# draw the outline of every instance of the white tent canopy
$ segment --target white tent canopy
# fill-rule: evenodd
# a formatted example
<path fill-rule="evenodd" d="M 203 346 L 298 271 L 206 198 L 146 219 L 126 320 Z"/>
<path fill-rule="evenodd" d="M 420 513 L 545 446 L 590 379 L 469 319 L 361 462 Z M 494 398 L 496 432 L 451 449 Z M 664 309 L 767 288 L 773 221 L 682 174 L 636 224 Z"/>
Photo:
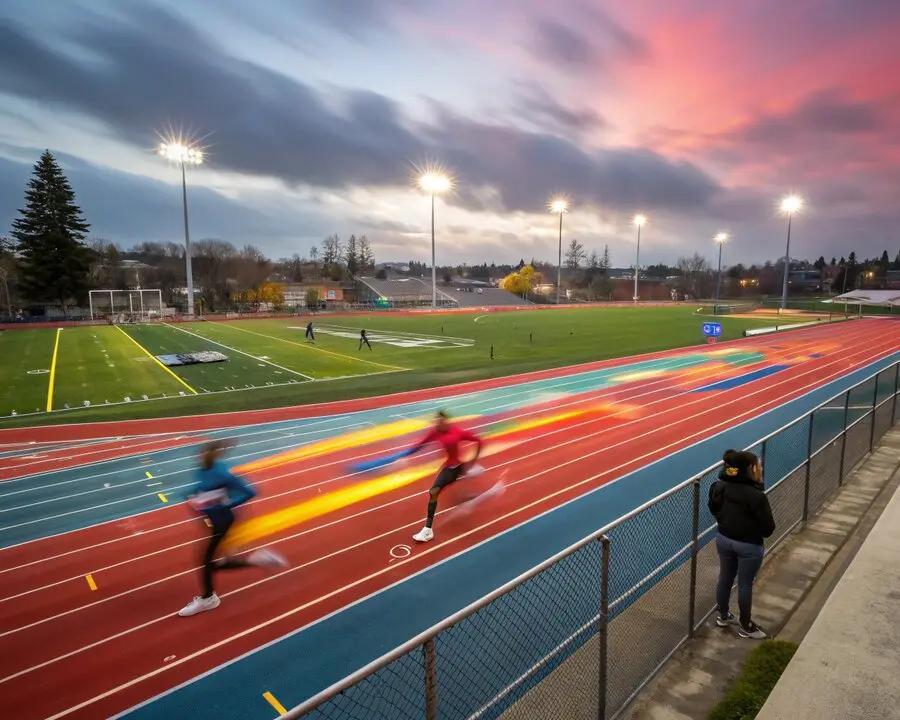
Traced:
<path fill-rule="evenodd" d="M 900 290 L 856 290 L 837 296 L 830 300 L 824 301 L 839 304 L 848 304 L 872 306 L 893 307 L 900 307 Z"/>

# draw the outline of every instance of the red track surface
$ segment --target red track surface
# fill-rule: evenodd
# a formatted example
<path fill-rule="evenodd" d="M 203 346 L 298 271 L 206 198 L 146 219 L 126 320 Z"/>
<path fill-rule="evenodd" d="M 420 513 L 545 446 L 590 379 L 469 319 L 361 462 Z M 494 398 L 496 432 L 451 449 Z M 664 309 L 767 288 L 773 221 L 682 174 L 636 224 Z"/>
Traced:
<path fill-rule="evenodd" d="M 86 718 L 108 717 L 494 535 L 685 446 L 770 409 L 891 352 L 900 345 L 900 324 L 863 320 L 844 326 L 817 328 L 766 341 L 759 339 L 747 346 L 785 345 L 784 356 L 808 358 L 801 364 L 733 391 L 713 392 L 677 397 L 678 392 L 702 383 L 696 370 L 600 392 L 608 402 L 621 401 L 640 408 L 637 415 L 575 418 L 562 425 L 534 431 L 530 443 L 484 461 L 490 472 L 511 468 L 505 493 L 462 518 L 444 510 L 436 521 L 436 540 L 389 565 L 389 548 L 412 543 L 409 536 L 421 526 L 428 479 L 329 514 L 268 540 L 294 564 L 274 578 L 250 571 L 221 574 L 216 580 L 223 603 L 216 611 L 185 620 L 172 616 L 197 590 L 195 567 L 206 529 L 177 506 L 0 551 L 0 704 L 5 716 L 24 720 L 60 716 Z M 251 506 L 254 512 L 268 512 L 348 483 L 341 470 L 358 452 L 348 451 L 267 470 L 251 476 L 263 496 Z M 398 443 L 383 443 L 364 452 L 378 454 Z M 91 593 L 84 578 L 92 572 L 99 589 Z M 829 352 L 824 358 L 808 359 L 810 352 Z"/>

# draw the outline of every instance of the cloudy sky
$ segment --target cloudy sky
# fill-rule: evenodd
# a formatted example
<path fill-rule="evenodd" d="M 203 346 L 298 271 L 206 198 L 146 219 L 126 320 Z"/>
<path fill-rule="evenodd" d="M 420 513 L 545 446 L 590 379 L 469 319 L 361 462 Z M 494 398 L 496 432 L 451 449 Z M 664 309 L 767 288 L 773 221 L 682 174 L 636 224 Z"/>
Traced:
<path fill-rule="evenodd" d="M 153 152 L 161 135 L 185 134 L 205 146 L 208 163 L 188 172 L 192 236 L 256 244 L 273 257 L 304 254 L 327 233 L 367 233 L 380 260 L 430 259 L 430 202 L 411 183 L 417 168 L 440 162 L 456 179 L 455 192 L 437 202 L 438 262 L 518 261 L 519 257 L 555 258 L 557 225 L 545 206 L 554 192 L 567 194 L 573 205 L 565 219 L 564 238 L 577 237 L 589 250 L 609 244 L 614 265 L 633 263 L 635 212 L 651 217 L 641 241 L 641 262 L 668 262 L 697 250 L 714 258 L 713 234 L 727 230 L 726 262 L 757 262 L 783 255 L 786 222 L 777 209 L 779 197 L 794 190 L 808 202 L 793 224 L 792 257 L 896 254 L 900 247 L 900 2 L 896 0 L 630 0 L 260 0 L 4 0 L 0 19 L 0 232 L 15 217 L 32 164 L 45 147 L 56 153 L 67 170 L 95 235 L 127 245 L 145 240 L 181 240 L 180 173 Z"/>

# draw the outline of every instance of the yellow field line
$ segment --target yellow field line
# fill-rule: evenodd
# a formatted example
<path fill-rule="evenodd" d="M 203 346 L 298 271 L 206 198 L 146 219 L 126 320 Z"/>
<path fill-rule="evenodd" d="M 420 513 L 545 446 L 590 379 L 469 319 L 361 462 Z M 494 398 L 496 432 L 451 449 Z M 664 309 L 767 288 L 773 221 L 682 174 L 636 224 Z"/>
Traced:
<path fill-rule="evenodd" d="M 132 342 L 163 369 L 185 387 L 193 394 L 200 394 L 192 387 L 165 365 L 155 356 L 126 332 L 118 325 L 114 325 L 114 327 Z"/>
<path fill-rule="evenodd" d="M 49 380 L 46 410 L 49 413 L 52 409 L 52 405 L 56 367 L 57 361 L 59 340 L 62 328 L 58 328 L 56 335 L 49 376 Z"/>
<path fill-rule="evenodd" d="M 325 350 L 316 346 L 306 343 L 300 343 L 293 341 L 252 331 L 232 325 L 226 327 L 243 332 L 305 348 L 337 357 L 354 362 L 362 363 L 393 370 L 406 371 L 408 368 L 384 364 L 331 351 Z M 212 324 L 221 325 L 218 321 Z"/>
<path fill-rule="evenodd" d="M 287 711 L 270 692 L 266 690 L 263 694 L 264 699 L 281 715 L 287 714 Z"/>

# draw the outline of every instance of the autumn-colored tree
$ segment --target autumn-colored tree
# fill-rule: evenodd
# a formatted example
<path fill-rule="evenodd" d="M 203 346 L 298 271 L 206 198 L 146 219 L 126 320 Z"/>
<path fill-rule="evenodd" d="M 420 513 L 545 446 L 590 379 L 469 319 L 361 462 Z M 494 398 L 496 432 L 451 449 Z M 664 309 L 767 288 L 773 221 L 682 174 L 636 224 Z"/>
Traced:
<path fill-rule="evenodd" d="M 260 285 L 256 290 L 257 302 L 271 305 L 277 307 L 284 305 L 284 284 L 267 282 Z"/>
<path fill-rule="evenodd" d="M 532 265 L 525 265 L 521 270 L 512 272 L 501 280 L 500 285 L 501 288 L 517 295 L 524 295 L 532 290 L 536 279 L 536 274 Z"/>

